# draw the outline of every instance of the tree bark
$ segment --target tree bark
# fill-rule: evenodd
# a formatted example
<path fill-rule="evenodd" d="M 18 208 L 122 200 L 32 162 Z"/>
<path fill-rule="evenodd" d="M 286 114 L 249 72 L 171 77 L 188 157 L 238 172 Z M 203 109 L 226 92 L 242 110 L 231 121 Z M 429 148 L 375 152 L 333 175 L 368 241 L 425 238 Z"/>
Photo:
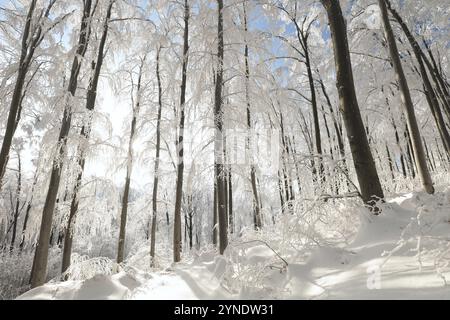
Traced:
<path fill-rule="evenodd" d="M 450 135 L 447 129 L 437 97 L 429 79 L 424 63 L 422 58 L 423 54 L 422 50 L 414 37 L 411 33 L 408 27 L 403 20 L 397 11 L 393 9 L 389 0 L 386 0 L 387 9 L 389 10 L 405 34 L 412 48 L 417 61 L 419 65 L 420 74 L 422 79 L 428 104 L 433 115 L 439 132 L 446 151 L 450 154 Z"/>
<path fill-rule="evenodd" d="M 32 0 L 30 4 L 22 37 L 20 58 L 18 68 L 17 77 L 13 93 L 8 116 L 6 129 L 5 132 L 0 153 L 0 191 L 2 187 L 2 181 L 5 173 L 14 134 L 17 124 L 17 120 L 25 80 L 32 57 L 30 56 L 28 51 L 30 46 L 29 41 L 31 33 L 32 33 L 31 26 L 37 0 Z"/>
<path fill-rule="evenodd" d="M 57 144 L 57 156 L 53 162 L 49 186 L 44 206 L 38 243 L 35 254 L 35 263 L 31 277 L 31 287 L 34 288 L 44 284 L 46 279 L 47 269 L 48 248 L 55 205 L 60 182 L 62 169 L 66 152 L 67 139 L 71 125 L 72 116 L 71 105 L 77 89 L 78 79 L 82 61 L 87 49 L 91 32 L 90 21 L 93 12 L 91 12 L 92 0 L 86 0 L 84 3 L 83 13 L 78 44 L 72 65 L 71 73 L 67 92 L 66 93 L 63 117 Z"/>
<path fill-rule="evenodd" d="M 356 171 L 361 191 L 361 195 L 364 202 L 369 205 L 373 205 L 373 202 L 384 198 L 384 195 L 364 128 L 356 95 L 350 56 L 347 38 L 347 29 L 340 5 L 338 0 L 321 0 L 321 1 L 327 12 L 333 43 L 336 68 L 337 82 L 337 87 L 340 99 L 340 108 L 344 121 Z M 372 211 L 376 214 L 380 211 L 375 206 Z"/>
<path fill-rule="evenodd" d="M 396 42 L 389 19 L 386 3 L 386 0 L 378 0 L 379 6 L 381 11 L 381 15 L 391 58 L 399 85 L 403 104 L 406 112 L 407 123 L 411 136 L 413 153 L 415 157 L 418 171 L 420 177 L 424 188 L 427 193 L 432 194 L 434 193 L 434 186 L 428 169 L 422 144 L 421 137 L 414 110 L 414 107 L 406 78 L 404 74 Z"/>
<path fill-rule="evenodd" d="M 80 135 L 82 139 L 78 147 L 78 170 L 79 170 L 73 193 L 68 221 L 65 234 L 64 241 L 62 267 L 62 273 L 64 273 L 69 267 L 71 263 L 71 256 L 74 232 L 75 220 L 79 205 L 79 194 L 82 182 L 85 164 L 86 152 L 87 145 L 89 141 L 91 129 L 92 114 L 96 104 L 97 91 L 100 74 L 104 59 L 105 46 L 109 28 L 109 21 L 111 17 L 111 13 L 114 2 L 114 0 L 110 0 L 104 24 L 96 61 L 93 65 L 93 74 L 89 84 L 86 102 L 86 110 L 88 114 L 87 123 L 83 124 Z"/>
<path fill-rule="evenodd" d="M 157 210 L 159 174 L 160 154 L 161 142 L 161 129 L 162 107 L 162 87 L 160 71 L 160 53 L 162 48 L 160 46 L 157 50 L 156 63 L 156 72 L 158 87 L 158 110 L 157 115 L 156 138 L 156 145 L 154 167 L 154 176 L 152 198 L 152 220 L 151 233 L 150 237 L 151 245 L 150 255 L 152 258 L 152 266 L 154 266 L 155 252 L 157 214 Z"/>
<path fill-rule="evenodd" d="M 17 227 L 18 218 L 21 210 L 20 209 L 20 200 L 22 185 L 22 168 L 20 152 L 17 152 L 18 158 L 18 177 L 17 182 L 16 197 L 16 201 L 14 211 L 13 224 L 12 231 L 12 235 L 10 247 L 10 251 L 11 253 L 14 249 L 16 237 Z"/>
<path fill-rule="evenodd" d="M 183 148 L 184 136 L 185 109 L 187 78 L 188 53 L 189 51 L 189 23 L 190 9 L 188 0 L 185 0 L 184 5 L 184 37 L 182 71 L 180 106 L 179 133 L 178 140 L 176 141 L 177 157 L 178 161 L 177 166 L 176 199 L 175 200 L 174 225 L 173 252 L 174 263 L 181 261 L 182 240 L 181 221 L 181 211 L 183 188 L 184 162 L 184 152 Z"/>
<path fill-rule="evenodd" d="M 141 60 L 137 85 L 136 100 L 135 106 L 133 106 L 133 115 L 131 125 L 130 135 L 128 147 L 127 163 L 126 176 L 123 195 L 122 200 L 121 213 L 120 226 L 118 246 L 117 257 L 117 263 L 122 263 L 124 259 L 125 250 L 126 228 L 128 209 L 129 194 L 130 190 L 131 178 L 133 166 L 134 159 L 133 154 L 133 144 L 135 136 L 137 123 L 137 118 L 141 107 L 142 83 L 143 71 L 146 61 L 146 55 Z"/>
<path fill-rule="evenodd" d="M 248 135 L 246 143 L 247 153 L 249 155 L 253 152 L 252 147 L 252 123 L 251 112 L 250 89 L 250 77 L 249 56 L 249 52 L 248 41 L 246 37 L 245 42 L 244 50 L 245 70 L 245 91 L 247 107 L 247 135 Z M 261 220 L 261 209 L 259 203 L 259 197 L 257 188 L 256 183 L 256 169 L 251 156 L 250 158 L 250 178 L 253 197 L 253 206 L 255 226 L 256 229 L 261 229 L 262 225 Z M 247 36 L 248 31 L 247 10 L 246 8 L 247 2 L 244 1 L 243 5 L 244 15 L 244 30 Z"/>
<path fill-rule="evenodd" d="M 223 98 L 222 94 L 223 84 L 223 71 L 224 49 L 223 24 L 223 0 L 217 0 L 218 6 L 218 27 L 217 31 L 218 39 L 218 64 L 216 73 L 215 94 L 215 106 L 214 110 L 215 132 L 215 182 L 217 186 L 218 222 L 219 222 L 219 248 L 220 254 L 223 254 L 228 244 L 228 224 L 226 212 L 225 189 L 226 191 L 223 152 Z"/>

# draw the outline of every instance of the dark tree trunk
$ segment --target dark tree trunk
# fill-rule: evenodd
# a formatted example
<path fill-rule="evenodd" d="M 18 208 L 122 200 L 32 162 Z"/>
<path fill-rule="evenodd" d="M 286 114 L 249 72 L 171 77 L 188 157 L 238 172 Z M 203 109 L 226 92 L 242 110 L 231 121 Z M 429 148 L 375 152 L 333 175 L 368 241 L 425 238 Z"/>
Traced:
<path fill-rule="evenodd" d="M 245 83 L 247 111 L 247 133 L 248 135 L 246 145 L 248 155 L 252 154 L 252 136 L 251 138 L 252 130 L 252 120 L 250 96 L 250 75 L 249 56 L 249 52 L 248 41 L 249 40 L 245 39 L 244 53 L 245 65 Z M 252 158 L 250 155 L 250 178 L 252 190 L 253 198 L 253 206 L 255 226 L 256 229 L 260 229 L 262 226 L 260 213 L 261 209 L 259 205 L 259 198 L 258 191 L 256 185 L 256 169 Z M 247 36 L 248 30 L 247 13 L 246 6 L 246 2 L 243 3 L 244 17 L 244 30 Z"/>
<path fill-rule="evenodd" d="M 35 254 L 36 255 L 34 268 L 31 277 L 31 287 L 34 288 L 44 284 L 46 279 L 47 269 L 48 248 L 55 205 L 59 187 L 64 159 L 66 152 L 67 139 L 71 125 L 72 115 L 71 109 L 78 83 L 78 77 L 81 67 L 82 59 L 86 52 L 89 41 L 91 29 L 90 28 L 90 20 L 93 12 L 91 12 L 92 0 L 85 0 L 78 44 L 72 66 L 68 89 L 66 93 L 63 117 L 57 144 L 58 148 L 57 153 L 57 157 L 53 162 L 48 191 L 44 206 L 38 243 Z"/>
<path fill-rule="evenodd" d="M 213 209 L 213 241 L 212 241 L 214 246 L 217 246 L 218 240 L 218 208 L 217 189 L 217 183 L 214 183 L 213 192 L 214 192 Z M 215 172 L 215 176 L 217 175 Z M 213 169 L 216 170 L 216 169 L 217 168 Z"/>
<path fill-rule="evenodd" d="M 321 183 L 325 182 L 324 168 L 323 163 L 322 154 L 323 156 L 322 148 L 322 144 L 320 128 L 318 110 L 317 101 L 314 83 L 314 79 L 312 73 L 310 58 L 308 43 L 308 38 L 309 34 L 302 31 L 300 33 L 300 29 L 298 29 L 303 45 L 304 48 L 305 62 L 307 69 L 308 79 L 310 88 L 311 96 L 311 102 L 313 113 L 315 140 L 316 151 L 319 157 L 318 161 L 319 167 L 319 174 Z"/>
<path fill-rule="evenodd" d="M 435 171 L 435 169 L 431 160 L 430 154 L 427 143 L 426 142 L 424 137 L 423 139 L 423 144 L 425 148 L 427 158 L 431 171 Z"/>
<path fill-rule="evenodd" d="M 228 174 L 228 180 L 227 178 L 228 184 L 228 217 L 230 233 L 233 234 L 234 232 L 234 222 L 233 203 L 233 185 L 231 169 L 230 167 Z"/>
<path fill-rule="evenodd" d="M 156 62 L 156 72 L 158 87 L 158 111 L 157 115 L 156 138 L 156 145 L 154 167 L 154 176 L 152 198 L 152 222 L 150 238 L 151 244 L 150 254 L 152 258 L 152 266 L 154 266 L 156 235 L 157 211 L 158 192 L 159 174 L 160 154 L 161 144 L 161 129 L 162 107 L 162 87 L 160 71 L 160 57 L 161 47 L 159 47 L 157 51 Z"/>
<path fill-rule="evenodd" d="M 383 199 L 384 195 L 364 128 L 360 113 L 356 95 L 347 37 L 347 29 L 340 5 L 338 0 L 320 0 L 327 11 L 333 42 L 337 79 L 337 87 L 340 99 L 340 107 L 343 117 L 357 175 L 361 191 L 361 195 L 364 202 L 369 205 L 373 205 L 373 200 Z M 374 213 L 379 213 L 378 209 L 374 207 Z"/>
<path fill-rule="evenodd" d="M 35 31 L 31 30 L 31 26 L 37 0 L 32 0 L 28 12 L 24 29 L 22 36 L 20 60 L 19 60 L 17 77 L 13 93 L 8 116 L 6 129 L 5 132 L 0 153 L 0 189 L 1 191 L 3 177 L 5 173 L 13 138 L 17 125 L 17 119 L 19 116 L 20 103 L 21 101 L 23 88 L 25 83 L 25 79 L 29 68 L 32 57 L 28 52 L 30 47 L 29 39 L 31 39 L 31 34 Z"/>
<path fill-rule="evenodd" d="M 390 150 L 389 149 L 387 142 L 385 144 L 387 156 L 388 163 L 391 175 L 392 182 L 393 181 L 395 180 L 394 168 L 393 167 L 393 162 Z"/>
<path fill-rule="evenodd" d="M 184 152 L 183 147 L 184 137 L 185 107 L 187 79 L 188 52 L 189 48 L 189 23 L 190 9 L 188 0 L 185 0 L 184 5 L 184 42 L 183 51 L 182 74 L 181 89 L 180 106 L 179 135 L 176 143 L 177 157 L 178 161 L 177 165 L 176 196 L 175 202 L 174 223 L 173 252 L 174 263 L 181 261 L 182 240 L 181 229 L 181 211 L 183 187 L 184 165 Z"/>
<path fill-rule="evenodd" d="M 391 58 L 399 85 L 403 104 L 405 109 L 408 128 L 411 135 L 412 147 L 416 161 L 418 172 L 424 188 L 427 193 L 432 194 L 434 193 L 434 187 L 427 165 L 423 148 L 419 127 L 416 118 L 413 104 L 408 85 L 403 69 L 400 58 L 394 34 L 390 23 L 386 4 L 386 0 L 378 0 L 379 5 L 384 28 L 387 41 Z"/>
<path fill-rule="evenodd" d="M 136 104 L 133 108 L 133 115 L 131 125 L 130 135 L 128 147 L 127 163 L 126 176 L 123 196 L 122 199 L 121 213 L 120 226 L 118 246 L 117 257 L 117 263 L 122 263 L 124 259 L 125 250 L 126 228 L 128 209 L 129 194 L 130 190 L 131 178 L 133 166 L 134 159 L 133 154 L 133 144 L 136 132 L 137 118 L 141 107 L 140 103 L 142 92 L 142 84 L 143 70 L 145 66 L 146 60 L 146 55 L 141 60 L 137 85 L 136 100 Z"/>
<path fill-rule="evenodd" d="M 85 164 L 85 154 L 90 135 L 91 129 L 92 113 L 95 108 L 96 103 L 97 91 L 100 74 L 104 59 L 105 47 L 109 26 L 109 22 L 114 1 L 110 1 L 103 27 L 103 31 L 99 46 L 97 57 L 97 61 L 92 65 L 93 69 L 93 74 L 89 84 L 86 102 L 86 110 L 88 114 L 87 123 L 83 124 L 80 135 L 82 139 L 78 148 L 78 173 L 76 183 L 73 192 L 69 216 L 64 239 L 62 267 L 62 273 L 64 273 L 69 267 L 71 263 L 71 256 L 74 232 L 75 220 L 79 205 L 79 194 L 82 182 Z"/>
<path fill-rule="evenodd" d="M 389 0 L 385 0 L 387 8 L 398 23 L 402 29 L 406 36 L 412 48 L 417 61 L 419 65 L 420 74 L 422 79 L 428 104 L 433 115 L 435 119 L 436 125 L 440 134 L 442 140 L 447 153 L 450 153 L 450 135 L 446 127 L 445 123 L 439 103 L 437 97 L 429 79 L 422 57 L 423 53 L 419 45 L 407 26 L 401 17 L 395 9 L 393 9 Z"/>
<path fill-rule="evenodd" d="M 223 254 L 228 244 L 228 224 L 226 210 L 227 204 L 225 200 L 225 194 L 226 190 L 223 153 L 223 100 L 222 92 L 223 86 L 223 72 L 224 50 L 223 23 L 223 0 L 217 0 L 218 8 L 218 27 L 217 31 L 218 41 L 218 63 L 216 75 L 215 92 L 215 106 L 214 110 L 215 130 L 215 182 L 217 186 L 218 224 L 219 224 L 219 248 L 220 254 Z"/>
<path fill-rule="evenodd" d="M 22 172 L 21 157 L 19 152 L 17 152 L 18 158 L 18 177 L 17 181 L 16 198 L 13 221 L 12 234 L 10 249 L 11 253 L 14 249 L 16 237 L 17 227 L 18 218 L 21 210 L 20 209 L 20 200 L 22 185 Z"/>

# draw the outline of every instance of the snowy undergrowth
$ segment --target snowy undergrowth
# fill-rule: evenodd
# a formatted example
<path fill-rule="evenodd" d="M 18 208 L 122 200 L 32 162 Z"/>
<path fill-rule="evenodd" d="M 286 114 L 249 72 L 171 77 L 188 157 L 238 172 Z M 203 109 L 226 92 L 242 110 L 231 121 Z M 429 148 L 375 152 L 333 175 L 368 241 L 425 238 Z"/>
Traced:
<path fill-rule="evenodd" d="M 79 259 L 71 269 L 71 280 L 63 283 L 53 282 L 24 294 L 20 299 L 283 299 L 365 298 L 370 299 L 450 298 L 447 283 L 450 279 L 450 188 L 432 196 L 422 193 L 412 193 L 397 195 L 381 205 L 383 210 L 381 216 L 373 216 L 355 200 L 315 201 L 294 203 L 294 214 L 282 214 L 274 225 L 260 232 L 248 229 L 233 237 L 224 256 L 218 256 L 216 250 L 211 247 L 187 254 L 183 262 L 175 265 L 170 264 L 170 250 L 162 250 L 158 257 L 158 269 L 151 269 L 149 265 L 148 244 L 136 247 L 124 265 L 117 266 L 111 260 L 100 258 L 87 260 Z"/>
<path fill-rule="evenodd" d="M 30 286 L 29 284 L 30 274 L 34 254 L 34 250 L 25 249 L 20 253 L 17 249 L 12 252 L 6 251 L 0 253 L 0 300 L 10 300 L 29 290 Z M 49 252 L 48 269 L 48 275 L 50 279 L 56 277 L 60 271 L 60 264 L 61 250 L 58 248 L 51 248 Z"/>

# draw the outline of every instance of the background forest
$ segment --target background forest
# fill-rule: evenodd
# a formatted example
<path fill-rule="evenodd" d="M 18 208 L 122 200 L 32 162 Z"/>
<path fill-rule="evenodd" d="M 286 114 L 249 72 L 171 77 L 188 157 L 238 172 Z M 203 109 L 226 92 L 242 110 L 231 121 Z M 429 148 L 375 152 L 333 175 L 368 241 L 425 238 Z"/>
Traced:
<path fill-rule="evenodd" d="M 401 252 L 418 263 L 416 270 L 429 263 L 431 277 L 445 287 L 450 259 L 449 231 L 450 209 L 450 105 L 448 69 L 450 3 L 446 1 L 362 0 L 324 0 L 320 1 L 248 0 L 0 0 L 0 263 L 0 299 L 12 299 L 47 282 L 85 281 L 99 274 L 113 276 L 124 272 L 143 282 L 154 274 L 179 272 L 177 268 L 193 269 L 196 264 L 211 261 L 218 287 L 225 288 L 226 297 L 310 297 L 291 280 L 311 282 L 299 266 L 306 261 L 322 261 L 326 265 L 352 265 L 353 256 L 387 259 Z M 326 285 L 313 282 L 320 292 L 327 292 Z"/>

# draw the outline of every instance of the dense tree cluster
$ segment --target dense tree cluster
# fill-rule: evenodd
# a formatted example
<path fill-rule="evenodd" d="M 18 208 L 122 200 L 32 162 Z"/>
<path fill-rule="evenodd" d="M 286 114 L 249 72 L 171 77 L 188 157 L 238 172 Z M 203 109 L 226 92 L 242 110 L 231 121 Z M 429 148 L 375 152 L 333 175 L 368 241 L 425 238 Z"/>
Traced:
<path fill-rule="evenodd" d="M 276 224 L 279 216 L 300 214 L 298 204 L 313 199 L 323 202 L 358 196 L 374 215 L 383 214 L 379 206 L 390 193 L 420 186 L 428 193 L 435 193 L 435 184 L 446 182 L 450 168 L 450 100 L 447 73 L 448 28 L 445 16 L 449 9 L 438 1 L 350 0 L 293 1 L 281 0 L 148 0 L 79 0 L 70 2 L 57 0 L 4 0 L 0 2 L 0 231 L 1 255 L 29 256 L 31 266 L 26 280 L 34 288 L 48 281 L 49 257 L 56 247 L 62 276 L 70 269 L 73 251 L 91 256 L 107 256 L 122 264 L 135 243 L 148 241 L 152 267 L 158 268 L 158 252 L 170 250 L 176 263 L 192 249 L 214 244 L 222 255 L 230 242 L 248 227 L 258 231 Z"/>

